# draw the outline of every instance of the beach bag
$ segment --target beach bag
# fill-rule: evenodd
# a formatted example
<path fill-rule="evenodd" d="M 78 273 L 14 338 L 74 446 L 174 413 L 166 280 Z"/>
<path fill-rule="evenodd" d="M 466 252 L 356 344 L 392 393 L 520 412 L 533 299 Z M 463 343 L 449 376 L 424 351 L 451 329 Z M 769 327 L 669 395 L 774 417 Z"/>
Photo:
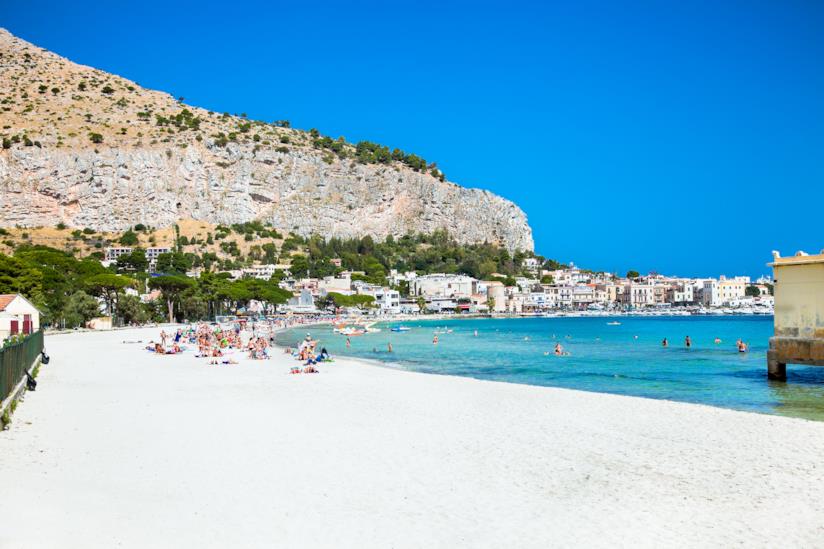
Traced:
<path fill-rule="evenodd" d="M 47 355 L 45 351 L 42 351 L 41 354 L 41 363 L 44 364 L 48 364 L 50 360 L 50 358 L 48 354 Z"/>

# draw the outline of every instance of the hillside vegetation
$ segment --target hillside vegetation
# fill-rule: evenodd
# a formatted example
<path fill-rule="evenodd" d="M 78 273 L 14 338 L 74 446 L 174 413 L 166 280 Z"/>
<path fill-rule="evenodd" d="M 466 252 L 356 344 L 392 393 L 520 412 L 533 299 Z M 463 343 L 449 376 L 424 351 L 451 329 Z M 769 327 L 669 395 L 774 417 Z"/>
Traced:
<path fill-rule="evenodd" d="M 75 64 L 53 53 L 16 38 L 4 29 L 0 29 L 0 107 L 3 124 L 0 138 L 5 149 L 19 147 L 94 148 L 100 145 L 141 148 L 148 146 L 186 148 L 194 141 L 203 141 L 222 147 L 230 143 L 243 143 L 284 152 L 303 150 L 323 150 L 326 159 L 350 159 L 365 164 L 397 164 L 444 179 L 444 175 L 437 166 L 416 155 L 367 141 L 348 143 L 342 135 L 336 138 L 321 135 L 317 128 L 306 131 L 293 128 L 288 120 L 264 121 L 247 119 L 246 113 L 218 113 L 185 104 L 183 96 L 176 98 L 166 93 L 147 89 L 132 81 L 100 70 Z"/>

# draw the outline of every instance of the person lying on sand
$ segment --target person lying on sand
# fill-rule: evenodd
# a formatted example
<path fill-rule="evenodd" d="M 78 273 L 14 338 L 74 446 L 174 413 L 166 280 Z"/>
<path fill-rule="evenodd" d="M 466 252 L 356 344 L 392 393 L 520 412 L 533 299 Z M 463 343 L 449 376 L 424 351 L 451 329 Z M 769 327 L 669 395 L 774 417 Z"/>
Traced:
<path fill-rule="evenodd" d="M 213 348 L 211 354 L 211 358 L 209 362 L 210 365 L 217 365 L 218 363 L 218 357 L 222 357 L 223 355 L 219 348 Z"/>

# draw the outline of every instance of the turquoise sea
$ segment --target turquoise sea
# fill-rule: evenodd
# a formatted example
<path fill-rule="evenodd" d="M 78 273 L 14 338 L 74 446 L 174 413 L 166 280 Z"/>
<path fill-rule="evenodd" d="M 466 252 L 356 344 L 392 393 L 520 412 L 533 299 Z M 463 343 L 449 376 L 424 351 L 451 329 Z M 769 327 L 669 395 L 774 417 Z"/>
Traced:
<path fill-rule="evenodd" d="M 698 403 L 740 410 L 824 420 L 824 368 L 789 365 L 787 383 L 768 381 L 766 377 L 766 353 L 773 326 L 773 317 L 695 317 L 620 317 L 485 319 L 464 319 L 376 324 L 383 331 L 350 338 L 352 347 L 346 348 L 346 337 L 336 334 L 327 326 L 308 329 L 330 353 L 378 360 L 392 366 L 426 373 L 465 376 L 475 378 Z M 281 332 L 276 339 L 280 345 L 294 345 L 307 334 L 307 327 Z M 744 354 L 737 352 L 735 344 L 739 338 L 748 343 L 751 351 Z M 552 350 L 559 341 L 570 356 L 556 357 Z M 412 328 L 407 333 L 392 332 L 388 329 L 399 324 Z M 440 333 L 437 346 L 432 343 L 434 332 L 447 330 L 452 333 Z M 693 343 L 690 349 L 685 348 L 684 339 L 689 335 Z M 669 340 L 669 348 L 662 347 L 663 337 Z M 716 337 L 723 341 L 719 344 L 713 343 Z M 394 352 L 387 352 L 390 342 Z"/>

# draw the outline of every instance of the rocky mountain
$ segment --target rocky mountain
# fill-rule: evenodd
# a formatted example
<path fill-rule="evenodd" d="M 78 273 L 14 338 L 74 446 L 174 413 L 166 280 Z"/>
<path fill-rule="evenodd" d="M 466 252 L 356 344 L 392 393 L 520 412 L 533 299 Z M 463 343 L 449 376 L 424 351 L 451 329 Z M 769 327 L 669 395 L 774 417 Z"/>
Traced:
<path fill-rule="evenodd" d="M 445 180 L 438 168 L 413 155 L 352 144 L 292 128 L 284 121 L 267 123 L 189 106 L 166 93 L 149 90 L 121 77 L 72 62 L 26 42 L 0 28 L 0 139 L 0 226 L 52 226 L 61 221 L 71 227 L 87 227 L 101 231 L 122 230 L 137 223 L 165 227 L 184 217 L 216 223 L 236 223 L 259 219 L 287 232 L 348 237 L 369 234 L 378 238 L 445 229 L 464 243 L 491 241 L 510 249 L 533 250 L 532 234 L 523 211 L 513 203 L 484 190 L 465 188 Z"/>

